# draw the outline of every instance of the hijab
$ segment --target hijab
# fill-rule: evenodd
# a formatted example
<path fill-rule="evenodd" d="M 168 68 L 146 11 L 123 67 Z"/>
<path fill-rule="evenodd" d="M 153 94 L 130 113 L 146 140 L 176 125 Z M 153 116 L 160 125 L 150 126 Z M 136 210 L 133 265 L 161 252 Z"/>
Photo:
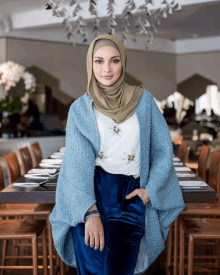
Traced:
<path fill-rule="evenodd" d="M 101 35 L 93 40 L 88 50 L 87 57 L 87 75 L 88 79 L 87 86 L 87 91 L 89 95 L 92 99 L 96 108 L 101 112 L 106 115 L 112 118 L 115 123 L 122 123 L 127 119 L 132 116 L 138 103 L 143 91 L 143 86 L 132 86 L 124 82 L 126 67 L 127 57 L 126 50 L 121 40 L 116 37 L 112 35 Z M 122 66 L 122 70 L 121 74 L 119 78 L 114 84 L 110 86 L 106 86 L 97 81 L 93 73 L 92 65 L 93 63 L 93 57 L 96 51 L 101 47 L 106 45 L 111 46 L 118 50 L 121 58 Z"/>

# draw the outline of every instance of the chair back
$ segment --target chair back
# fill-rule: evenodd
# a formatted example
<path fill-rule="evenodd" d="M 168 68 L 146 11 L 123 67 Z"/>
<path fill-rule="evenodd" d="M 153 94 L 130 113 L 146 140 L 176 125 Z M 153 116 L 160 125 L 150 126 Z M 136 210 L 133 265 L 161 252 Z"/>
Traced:
<path fill-rule="evenodd" d="M 220 201 L 220 152 L 219 150 L 215 150 L 212 155 L 212 156 L 210 164 L 208 180 L 208 183 L 212 189 L 213 188 L 216 192 L 216 201 Z"/>
<path fill-rule="evenodd" d="M 33 155 L 34 167 L 38 166 L 42 159 L 42 154 L 40 146 L 38 142 L 31 144 L 31 147 Z"/>
<path fill-rule="evenodd" d="M 185 163 L 187 161 L 188 155 L 188 143 L 187 143 L 183 141 L 181 141 L 181 143 L 177 151 L 177 154 L 179 158 L 180 158 L 183 163 Z"/>
<path fill-rule="evenodd" d="M 9 184 L 11 184 L 19 178 L 21 177 L 21 174 L 19 162 L 17 156 L 15 152 L 12 152 L 4 156 L 6 163 L 7 170 L 8 176 Z"/>
<path fill-rule="evenodd" d="M 19 149 L 19 153 L 21 158 L 22 169 L 22 173 L 25 174 L 31 169 L 33 168 L 32 158 L 31 155 L 30 151 L 28 147 L 24 147 Z"/>
<path fill-rule="evenodd" d="M 0 166 L 0 191 L 2 191 L 5 187 L 4 182 L 4 178 L 3 171 L 1 165 Z"/>
<path fill-rule="evenodd" d="M 198 176 L 203 179 L 203 181 L 207 182 L 206 181 L 206 177 L 207 163 L 210 151 L 210 148 L 208 146 L 204 145 L 203 145 L 200 152 L 198 163 Z"/>

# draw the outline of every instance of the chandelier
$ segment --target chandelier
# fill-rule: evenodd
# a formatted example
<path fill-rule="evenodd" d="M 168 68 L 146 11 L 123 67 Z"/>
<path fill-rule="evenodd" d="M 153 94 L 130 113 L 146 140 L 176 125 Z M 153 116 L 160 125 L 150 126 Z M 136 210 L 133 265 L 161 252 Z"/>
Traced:
<path fill-rule="evenodd" d="M 128 35 L 130 34 L 133 42 L 137 42 L 137 38 L 139 35 L 146 36 L 146 41 L 145 46 L 147 50 L 150 44 L 152 44 L 154 39 L 154 34 L 157 30 L 156 25 L 160 25 L 160 19 L 165 18 L 170 14 L 181 9 L 180 4 L 175 0 L 170 1 L 166 0 L 161 1 L 161 4 L 156 9 L 154 2 L 157 0 L 145 0 L 144 4 L 137 6 L 134 0 L 127 0 L 122 14 L 122 28 L 120 36 L 122 42 L 126 45 L 128 41 Z M 69 6 L 74 8 L 71 15 L 64 5 L 64 0 L 49 0 L 45 8 L 48 10 L 52 10 L 53 16 L 60 17 L 64 17 L 63 23 L 67 34 L 67 38 L 70 44 L 75 45 L 75 40 L 74 38 L 75 34 L 79 34 L 82 38 L 82 43 L 88 43 L 88 31 L 86 21 L 82 16 L 83 10 L 79 0 L 70 0 Z M 108 0 L 106 14 L 108 17 L 106 29 L 105 33 L 111 34 L 115 35 L 115 29 L 118 24 L 116 20 L 115 11 L 117 5 L 115 0 Z M 97 0 L 90 0 L 88 4 L 88 9 L 93 18 L 94 18 L 93 31 L 95 37 L 100 34 L 100 18 L 98 17 L 97 4 Z M 135 24 L 131 24 L 132 18 L 136 18 Z"/>

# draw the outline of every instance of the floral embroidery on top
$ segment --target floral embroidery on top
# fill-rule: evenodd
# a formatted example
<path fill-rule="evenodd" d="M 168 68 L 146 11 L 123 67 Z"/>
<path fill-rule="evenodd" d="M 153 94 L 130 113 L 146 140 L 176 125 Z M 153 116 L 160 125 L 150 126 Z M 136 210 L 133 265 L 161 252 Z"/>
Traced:
<path fill-rule="evenodd" d="M 121 131 L 118 127 L 117 125 L 112 126 L 114 127 L 109 127 L 109 129 L 113 129 L 113 133 L 115 133 L 119 135 L 120 137 L 119 132 Z"/>
<path fill-rule="evenodd" d="M 127 165 L 132 161 L 135 161 L 135 156 L 133 148 L 132 147 L 132 151 L 131 154 L 128 154 L 126 152 L 123 154 L 127 154 L 127 156 L 128 157 L 121 159 L 123 160 L 127 160 L 127 162 L 128 160 Z"/>
<path fill-rule="evenodd" d="M 106 157 L 104 151 L 108 149 L 107 148 L 105 149 L 103 144 L 101 145 L 102 149 L 100 149 L 98 154 L 98 158 L 102 159 L 107 158 L 107 155 Z"/>

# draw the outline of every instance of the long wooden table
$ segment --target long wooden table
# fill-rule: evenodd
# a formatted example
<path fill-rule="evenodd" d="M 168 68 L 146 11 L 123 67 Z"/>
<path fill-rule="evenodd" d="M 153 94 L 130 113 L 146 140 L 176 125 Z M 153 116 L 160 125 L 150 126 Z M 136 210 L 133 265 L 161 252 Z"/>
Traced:
<path fill-rule="evenodd" d="M 50 179 L 48 184 L 43 187 L 17 187 L 12 184 L 7 187 L 0 192 L 0 203 L 55 203 L 55 199 L 56 187 L 57 178 L 53 179 Z M 215 191 L 208 185 L 198 189 L 189 189 L 191 190 L 186 189 L 182 190 L 185 203 L 193 202 L 198 203 L 215 203 Z M 28 179 L 24 177 L 20 177 L 16 182 L 41 182 L 43 179 Z M 198 181 L 198 180 L 202 181 L 202 179 L 197 176 L 193 177 L 185 177 L 177 178 L 180 180 L 189 181 Z M 195 174 L 191 171 L 187 173 Z"/>

